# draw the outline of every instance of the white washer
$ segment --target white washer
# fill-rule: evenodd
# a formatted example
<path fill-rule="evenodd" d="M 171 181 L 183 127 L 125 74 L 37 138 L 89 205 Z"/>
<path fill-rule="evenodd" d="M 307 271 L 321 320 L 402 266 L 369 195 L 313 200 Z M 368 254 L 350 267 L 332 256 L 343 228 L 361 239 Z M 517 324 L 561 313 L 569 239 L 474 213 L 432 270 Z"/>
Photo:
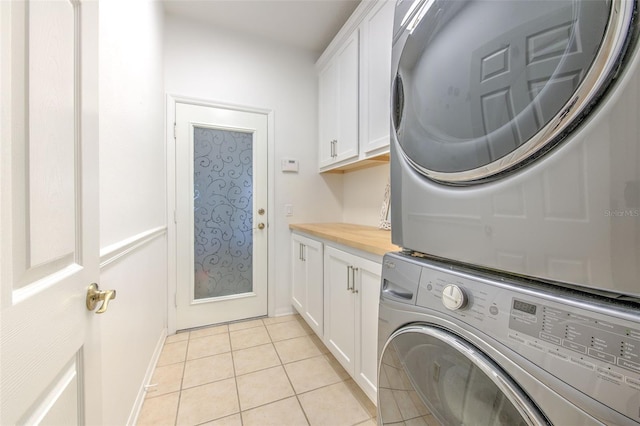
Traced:
<path fill-rule="evenodd" d="M 406 249 L 483 268 L 618 295 L 640 298 L 640 88 L 638 2 L 634 0 L 473 1 L 425 0 L 397 2 L 393 51 L 391 170 L 392 242 Z"/>

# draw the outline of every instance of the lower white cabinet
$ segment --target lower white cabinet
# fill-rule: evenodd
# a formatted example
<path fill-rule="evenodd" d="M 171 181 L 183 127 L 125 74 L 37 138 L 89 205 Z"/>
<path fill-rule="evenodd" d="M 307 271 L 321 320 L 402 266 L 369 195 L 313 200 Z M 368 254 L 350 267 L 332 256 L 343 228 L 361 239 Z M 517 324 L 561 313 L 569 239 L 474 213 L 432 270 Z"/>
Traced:
<path fill-rule="evenodd" d="M 293 265 L 292 276 L 292 303 L 295 308 L 319 337 L 323 337 L 324 313 L 323 270 L 323 243 L 294 233 L 292 237 L 292 261 Z"/>
<path fill-rule="evenodd" d="M 327 245 L 324 251 L 324 316 L 325 320 L 324 333 L 324 342 L 335 357 L 352 376 L 372 401 L 376 402 L 377 376 L 377 334 L 379 293 L 381 276 L 381 264 Z"/>
<path fill-rule="evenodd" d="M 378 310 L 381 273 L 381 262 L 371 261 L 377 256 L 358 255 L 359 250 L 347 251 L 333 247 L 331 242 L 324 242 L 293 232 L 292 237 L 292 303 L 294 307 L 326 345 L 335 357 L 374 403 L 376 403 L 377 381 L 377 348 Z"/>

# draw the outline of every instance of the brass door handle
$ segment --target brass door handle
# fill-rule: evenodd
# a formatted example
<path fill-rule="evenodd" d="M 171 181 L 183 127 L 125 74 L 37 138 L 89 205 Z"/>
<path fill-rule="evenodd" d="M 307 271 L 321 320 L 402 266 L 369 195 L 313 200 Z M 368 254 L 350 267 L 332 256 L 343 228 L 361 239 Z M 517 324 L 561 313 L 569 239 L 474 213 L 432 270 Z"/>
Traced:
<path fill-rule="evenodd" d="M 93 283 L 88 287 L 86 301 L 86 305 L 88 310 L 93 311 L 96 307 L 99 301 L 103 302 L 99 309 L 95 312 L 98 314 L 104 313 L 107 309 L 110 301 L 116 298 L 116 290 L 100 290 L 96 283 Z"/>

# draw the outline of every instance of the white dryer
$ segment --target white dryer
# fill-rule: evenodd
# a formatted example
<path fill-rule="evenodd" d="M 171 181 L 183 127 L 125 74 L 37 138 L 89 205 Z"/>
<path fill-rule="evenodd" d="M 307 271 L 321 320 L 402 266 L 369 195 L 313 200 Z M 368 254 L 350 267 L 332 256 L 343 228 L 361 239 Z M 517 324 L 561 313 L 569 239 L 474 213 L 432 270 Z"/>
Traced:
<path fill-rule="evenodd" d="M 640 297 L 640 88 L 638 2 L 634 0 L 569 0 L 533 1 L 511 0 L 399 0 L 396 9 L 393 51 L 391 170 L 392 242 L 406 249 L 486 269 L 635 298 Z"/>

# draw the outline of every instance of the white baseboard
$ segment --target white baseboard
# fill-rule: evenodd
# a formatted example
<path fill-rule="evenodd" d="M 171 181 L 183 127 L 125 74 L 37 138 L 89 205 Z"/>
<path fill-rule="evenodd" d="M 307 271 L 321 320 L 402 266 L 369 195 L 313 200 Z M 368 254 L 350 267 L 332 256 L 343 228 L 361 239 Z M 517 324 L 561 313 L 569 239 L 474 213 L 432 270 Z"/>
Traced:
<path fill-rule="evenodd" d="M 274 316 L 276 317 L 289 315 L 297 313 L 297 311 L 293 309 L 292 305 L 287 307 L 285 307 L 277 309 Z"/>
<path fill-rule="evenodd" d="M 151 381 L 154 372 L 161 353 L 167 336 L 167 330 L 166 328 L 162 330 L 152 357 L 149 364 L 145 375 L 129 417 L 126 425 L 135 426 L 136 424 L 144 402 L 147 391 L 147 386 Z"/>

